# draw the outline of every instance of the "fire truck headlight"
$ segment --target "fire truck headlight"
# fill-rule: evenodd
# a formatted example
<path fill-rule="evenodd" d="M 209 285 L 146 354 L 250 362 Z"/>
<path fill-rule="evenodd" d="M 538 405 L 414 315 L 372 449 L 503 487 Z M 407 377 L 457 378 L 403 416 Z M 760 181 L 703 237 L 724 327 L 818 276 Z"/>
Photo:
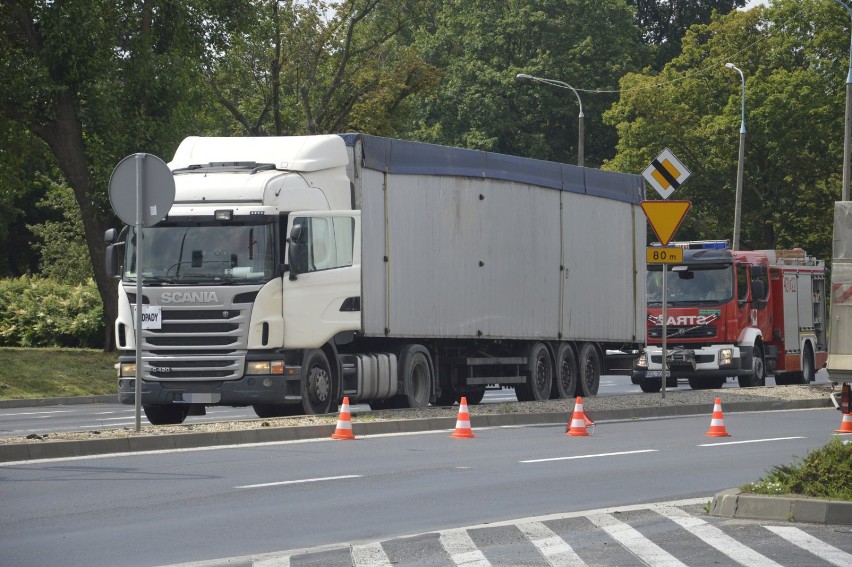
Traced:
<path fill-rule="evenodd" d="M 719 366 L 729 366 L 733 365 L 733 349 L 729 348 L 719 349 Z"/>
<path fill-rule="evenodd" d="M 639 368 L 647 368 L 648 364 L 647 361 L 647 357 L 646 353 L 643 352 L 639 357 L 637 360 L 636 365 Z"/>
<path fill-rule="evenodd" d="M 119 377 L 136 377 L 136 363 L 120 363 L 119 368 Z"/>
<path fill-rule="evenodd" d="M 284 375 L 284 360 L 278 361 L 251 361 L 246 364 L 246 374 L 253 375 Z"/>

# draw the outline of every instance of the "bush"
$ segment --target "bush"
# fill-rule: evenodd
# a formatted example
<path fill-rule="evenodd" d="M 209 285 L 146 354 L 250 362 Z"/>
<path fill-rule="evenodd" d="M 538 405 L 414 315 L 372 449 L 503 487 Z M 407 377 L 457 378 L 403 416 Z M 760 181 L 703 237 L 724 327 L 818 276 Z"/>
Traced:
<path fill-rule="evenodd" d="M 852 501 L 852 484 L 849 480 L 852 476 L 852 443 L 845 443 L 836 437 L 821 448 L 810 452 L 799 464 L 774 466 L 761 480 L 741 487 L 742 492 L 776 495 L 792 494 L 836 500 Z"/>
<path fill-rule="evenodd" d="M 101 298 L 93 281 L 89 280 L 84 284 L 77 285 L 61 284 L 52 279 L 26 276 L 20 278 L 0 280 L 0 346 L 41 347 L 71 347 L 102 348 L 105 334 Z"/>

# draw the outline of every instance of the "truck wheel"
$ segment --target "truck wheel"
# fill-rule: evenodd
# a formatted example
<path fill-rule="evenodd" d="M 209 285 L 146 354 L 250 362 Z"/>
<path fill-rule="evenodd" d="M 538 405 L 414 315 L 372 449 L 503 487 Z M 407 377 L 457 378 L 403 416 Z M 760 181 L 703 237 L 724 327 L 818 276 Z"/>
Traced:
<path fill-rule="evenodd" d="M 599 388 L 601 369 L 601 363 L 594 345 L 590 343 L 584 343 L 580 349 L 579 354 L 579 381 L 577 393 L 583 396 L 593 396 L 597 394 Z"/>
<path fill-rule="evenodd" d="M 515 386 L 517 401 L 539 401 L 549 399 L 551 391 L 554 371 L 551 357 L 546 345 L 540 342 L 532 344 L 528 358 L 528 377 L 526 382 Z"/>
<path fill-rule="evenodd" d="M 739 386 L 743 387 L 765 386 L 766 370 L 761 347 L 759 345 L 755 345 L 753 349 L 752 364 L 752 372 L 748 375 L 738 377 Z"/>
<path fill-rule="evenodd" d="M 689 377 L 688 379 L 690 387 L 695 390 L 714 389 L 718 389 L 722 388 L 726 380 L 724 377 L 719 378 L 711 377 Z"/>
<path fill-rule="evenodd" d="M 803 375 L 802 384 L 808 384 L 814 381 L 816 372 L 815 369 L 814 357 L 813 352 L 810 346 L 806 346 L 803 361 Z"/>
<path fill-rule="evenodd" d="M 260 418 L 271 418 L 295 415 L 297 411 L 301 410 L 301 405 L 295 404 L 254 404 L 252 407 L 256 414 Z"/>
<path fill-rule="evenodd" d="M 793 384 L 801 382 L 801 378 L 797 376 L 797 373 L 783 372 L 777 372 L 774 376 L 775 382 L 777 386 Z"/>
<path fill-rule="evenodd" d="M 578 370 L 576 354 L 570 344 L 566 343 L 561 343 L 557 351 L 556 358 L 556 373 L 551 392 L 551 399 L 568 399 L 574 396 L 577 387 L 578 379 Z"/>
<path fill-rule="evenodd" d="M 408 408 L 423 408 L 428 406 L 432 383 L 432 374 L 428 351 L 422 345 L 406 345 L 401 352 L 400 361 L 400 376 L 404 389 L 404 401 Z"/>
<path fill-rule="evenodd" d="M 332 412 L 332 404 L 335 397 L 332 389 L 333 383 L 331 368 L 327 357 L 322 350 L 317 349 L 308 351 L 303 361 L 301 385 L 302 408 L 306 415 L 326 414 Z"/>
<path fill-rule="evenodd" d="M 172 404 L 170 405 L 144 405 L 143 410 L 149 422 L 153 425 L 173 425 L 183 423 L 190 410 L 190 404 Z"/>
<path fill-rule="evenodd" d="M 480 404 L 485 394 L 486 388 L 482 386 L 482 388 L 474 390 L 470 390 L 462 393 L 458 395 L 459 401 L 462 396 L 466 397 L 468 405 L 476 405 Z"/>
<path fill-rule="evenodd" d="M 640 380 L 639 384 L 642 391 L 648 393 L 653 393 L 660 392 L 662 388 L 662 379 L 656 379 L 652 378 L 650 379 L 644 379 Z"/>

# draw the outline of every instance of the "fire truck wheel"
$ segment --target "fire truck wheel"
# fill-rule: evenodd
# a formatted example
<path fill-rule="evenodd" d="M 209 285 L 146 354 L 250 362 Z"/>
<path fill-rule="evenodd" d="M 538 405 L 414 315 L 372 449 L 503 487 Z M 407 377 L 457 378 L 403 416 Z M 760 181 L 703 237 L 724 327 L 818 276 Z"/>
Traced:
<path fill-rule="evenodd" d="M 806 346 L 803 361 L 803 378 L 802 383 L 807 384 L 814 381 L 816 372 L 815 369 L 814 357 L 813 352 L 810 346 Z"/>
<path fill-rule="evenodd" d="M 762 350 L 759 345 L 755 345 L 753 349 L 752 364 L 752 373 L 748 375 L 738 377 L 739 387 L 745 387 L 764 386 L 765 384 L 766 373 Z"/>
<path fill-rule="evenodd" d="M 579 374 L 578 395 L 587 396 L 593 396 L 597 394 L 599 388 L 601 369 L 601 362 L 597 352 L 593 344 L 589 343 L 584 343 L 580 349 L 579 354 Z"/>
<path fill-rule="evenodd" d="M 171 405 L 144 405 L 143 409 L 147 418 L 152 425 L 173 425 L 183 423 L 190 410 L 190 404 L 173 404 Z"/>
<path fill-rule="evenodd" d="M 554 378 L 551 393 L 551 399 L 568 399 L 574 396 L 577 388 L 578 378 L 578 372 L 577 358 L 572 346 L 567 343 L 562 343 L 559 347 L 556 356 L 556 375 Z"/>
<path fill-rule="evenodd" d="M 553 380 L 554 370 L 550 353 L 545 343 L 537 342 L 531 345 L 528 356 L 527 370 L 528 374 L 527 381 L 521 384 L 517 384 L 515 388 L 517 401 L 539 401 L 549 399 Z"/>
<path fill-rule="evenodd" d="M 331 369 L 327 356 L 322 350 L 316 349 L 306 352 L 302 367 L 302 378 L 301 385 L 302 408 L 306 415 L 314 415 L 330 413 L 332 409 L 333 394 L 332 389 L 333 383 Z"/>

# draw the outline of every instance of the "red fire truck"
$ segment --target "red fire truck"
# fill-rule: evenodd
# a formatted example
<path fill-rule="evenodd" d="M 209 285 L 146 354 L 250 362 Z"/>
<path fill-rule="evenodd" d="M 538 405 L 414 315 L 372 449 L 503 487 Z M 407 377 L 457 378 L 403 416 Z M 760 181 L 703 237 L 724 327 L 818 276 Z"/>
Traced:
<path fill-rule="evenodd" d="M 686 378 L 693 389 L 720 388 L 728 377 L 737 377 L 740 387 L 763 386 L 767 375 L 774 373 L 776 385 L 806 383 L 815 380 L 816 368 L 826 366 L 827 352 L 824 262 L 809 256 L 801 249 L 786 250 L 732 251 L 726 241 L 702 241 L 670 244 L 683 248 L 683 263 L 664 268 L 665 264 L 649 264 L 647 278 L 647 344 L 632 372 L 632 380 L 646 392 L 658 392 L 662 386 L 662 302 L 667 300 L 666 319 L 666 345 L 668 365 L 667 387 L 677 386 L 677 378 Z M 667 298 L 662 298 L 662 277 L 666 275 Z"/>

